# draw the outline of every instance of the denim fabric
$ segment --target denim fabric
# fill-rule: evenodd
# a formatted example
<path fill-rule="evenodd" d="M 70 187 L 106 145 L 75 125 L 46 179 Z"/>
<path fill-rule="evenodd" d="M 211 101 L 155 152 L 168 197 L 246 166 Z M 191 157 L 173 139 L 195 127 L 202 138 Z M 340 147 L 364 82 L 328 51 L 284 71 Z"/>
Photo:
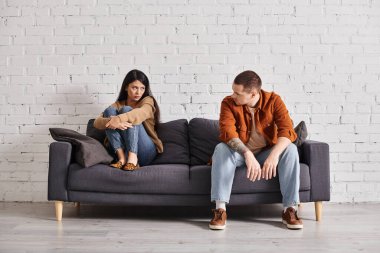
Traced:
<path fill-rule="evenodd" d="M 105 132 L 110 144 L 109 148 L 116 161 L 118 159 L 115 153 L 117 149 L 122 148 L 125 152 L 126 157 L 128 157 L 129 150 L 130 151 L 137 154 L 139 166 L 149 165 L 153 160 L 157 154 L 155 145 L 147 133 L 142 123 L 138 125 L 134 125 L 133 128 L 129 128 L 126 130 L 115 129 L 115 130 L 106 128 Z M 115 107 L 110 106 L 103 113 L 104 117 L 108 117 L 113 116 L 131 111 L 133 108 L 129 106 L 122 107 L 119 111 Z"/>
<path fill-rule="evenodd" d="M 219 200 L 229 203 L 234 176 L 236 168 L 241 169 L 246 169 L 245 159 L 242 155 L 234 151 L 225 143 L 219 143 L 216 147 L 212 158 L 211 185 L 211 201 Z M 291 143 L 282 153 L 279 158 L 279 164 L 278 162 L 276 177 L 279 177 L 280 188 L 283 198 L 283 203 L 284 207 L 294 206 L 299 203 L 300 170 L 299 157 L 297 147 Z M 265 149 L 254 156 L 260 164 L 262 166 L 272 149 Z"/>

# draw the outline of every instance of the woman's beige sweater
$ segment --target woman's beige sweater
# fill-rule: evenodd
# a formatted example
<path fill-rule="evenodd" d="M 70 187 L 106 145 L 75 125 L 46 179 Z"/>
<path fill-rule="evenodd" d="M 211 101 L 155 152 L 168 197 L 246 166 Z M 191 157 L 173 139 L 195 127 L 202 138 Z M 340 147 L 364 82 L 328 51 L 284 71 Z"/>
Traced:
<path fill-rule="evenodd" d="M 122 122 L 129 122 L 133 125 L 137 125 L 142 123 L 147 133 L 151 138 L 156 147 L 158 153 L 163 153 L 163 146 L 162 142 L 159 138 L 154 128 L 155 124 L 154 113 L 156 109 L 154 106 L 154 102 L 152 96 L 147 96 L 137 103 L 133 110 L 126 113 L 120 114 L 118 116 Z M 94 123 L 94 127 L 98 129 L 102 130 L 106 129 L 106 125 L 111 118 L 104 118 L 103 113 L 95 119 Z M 118 110 L 127 105 L 127 101 L 125 100 L 123 101 L 118 101 L 110 105 Z"/>

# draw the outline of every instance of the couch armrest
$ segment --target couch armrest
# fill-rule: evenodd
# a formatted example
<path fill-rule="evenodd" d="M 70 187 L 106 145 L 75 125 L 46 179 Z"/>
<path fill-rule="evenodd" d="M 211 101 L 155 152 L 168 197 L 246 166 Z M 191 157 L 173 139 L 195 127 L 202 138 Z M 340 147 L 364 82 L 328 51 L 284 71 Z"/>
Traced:
<path fill-rule="evenodd" d="M 71 161 L 72 147 L 71 143 L 67 142 L 54 142 L 50 144 L 49 151 L 49 160 L 48 183 L 48 200 L 55 200 L 68 201 L 67 186 L 68 169 Z"/>
<path fill-rule="evenodd" d="M 314 202 L 317 201 L 330 201 L 330 166 L 329 149 L 329 145 L 326 143 L 311 140 L 307 140 L 300 147 L 302 151 L 301 162 L 308 164 L 310 171 L 311 192 L 310 197 L 310 201 Z"/>

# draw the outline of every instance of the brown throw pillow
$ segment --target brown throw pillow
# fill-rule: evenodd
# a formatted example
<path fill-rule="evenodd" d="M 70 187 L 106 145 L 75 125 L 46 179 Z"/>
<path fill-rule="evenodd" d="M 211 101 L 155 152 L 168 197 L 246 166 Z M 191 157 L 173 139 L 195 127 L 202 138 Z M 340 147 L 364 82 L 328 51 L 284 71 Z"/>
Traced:
<path fill-rule="evenodd" d="M 77 132 L 73 130 L 61 128 L 49 128 L 52 138 L 57 141 L 61 141 L 70 142 L 75 148 L 74 156 L 77 163 L 83 167 L 89 167 L 96 164 L 100 163 L 109 164 L 113 159 L 108 153 L 104 146 L 99 142 L 93 138 L 84 135 Z"/>

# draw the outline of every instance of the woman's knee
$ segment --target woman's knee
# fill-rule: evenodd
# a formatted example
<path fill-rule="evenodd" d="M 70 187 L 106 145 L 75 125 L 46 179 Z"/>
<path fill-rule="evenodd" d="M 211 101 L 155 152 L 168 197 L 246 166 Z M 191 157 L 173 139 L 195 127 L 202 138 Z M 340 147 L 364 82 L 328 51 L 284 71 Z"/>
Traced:
<path fill-rule="evenodd" d="M 119 109 L 119 113 L 125 113 L 130 111 L 134 109 L 130 106 L 124 106 Z"/>
<path fill-rule="evenodd" d="M 117 109 L 111 106 L 108 107 L 108 109 L 107 107 L 103 113 L 104 118 L 105 117 L 116 116 L 117 114 Z"/>

